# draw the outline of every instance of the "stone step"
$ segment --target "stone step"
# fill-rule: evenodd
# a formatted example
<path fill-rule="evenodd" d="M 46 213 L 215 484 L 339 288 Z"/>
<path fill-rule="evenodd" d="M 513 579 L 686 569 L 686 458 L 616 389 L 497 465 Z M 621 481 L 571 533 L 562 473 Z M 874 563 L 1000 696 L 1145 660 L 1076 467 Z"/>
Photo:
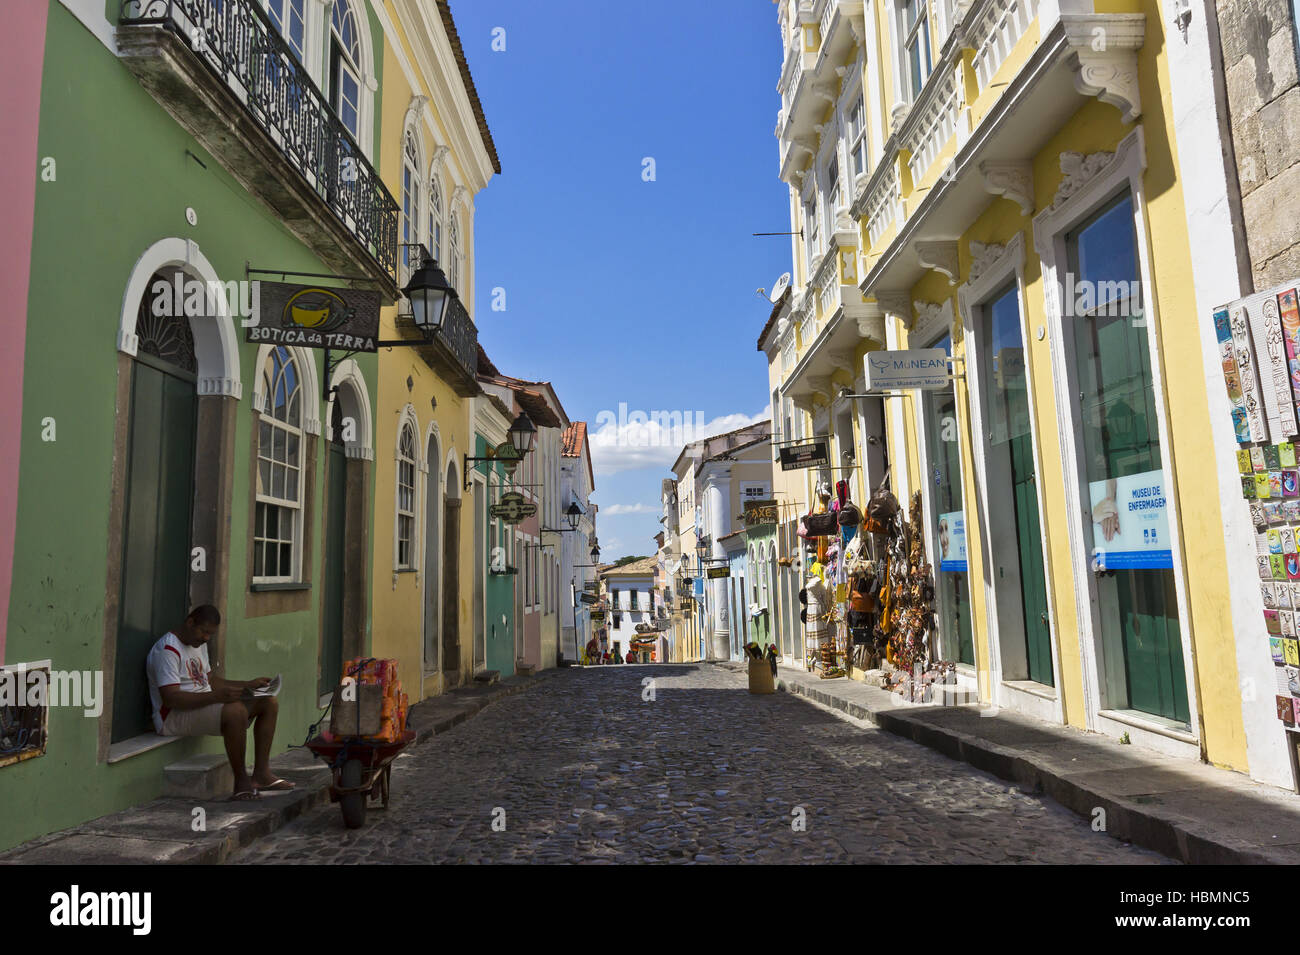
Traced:
<path fill-rule="evenodd" d="M 484 670 L 476 674 L 474 678 L 476 683 L 487 685 L 493 684 L 498 682 L 500 678 L 500 672 L 496 670 Z"/>
<path fill-rule="evenodd" d="M 516 663 L 516 674 L 522 676 L 530 676 L 534 675 L 537 669 L 535 665 L 520 663 Z"/>
<path fill-rule="evenodd" d="M 197 754 L 164 766 L 164 795 L 181 798 L 212 799 L 228 797 L 233 792 L 234 778 L 228 760 L 224 754 Z"/>

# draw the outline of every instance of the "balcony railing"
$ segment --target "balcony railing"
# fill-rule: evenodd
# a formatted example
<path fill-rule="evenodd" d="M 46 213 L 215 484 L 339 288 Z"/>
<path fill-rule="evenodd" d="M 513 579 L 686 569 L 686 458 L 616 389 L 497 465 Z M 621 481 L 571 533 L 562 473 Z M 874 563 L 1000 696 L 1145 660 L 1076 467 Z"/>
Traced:
<path fill-rule="evenodd" d="M 900 139 L 900 147 L 909 151 L 910 157 L 908 161 L 912 182 L 918 185 L 939 153 L 950 140 L 957 128 L 961 106 L 957 82 L 957 72 L 944 63 L 923 90 L 909 115 Z"/>
<path fill-rule="evenodd" d="M 396 281 L 398 205 L 317 86 L 255 0 L 123 0 L 120 27 L 157 26 L 174 32 L 203 64 L 240 100 L 255 123 L 389 277 Z"/>
<path fill-rule="evenodd" d="M 983 9 L 979 11 L 968 35 L 968 43 L 976 51 L 973 62 L 980 90 L 986 89 L 992 78 L 1036 16 L 1039 0 L 992 0 L 983 5 Z"/>
<path fill-rule="evenodd" d="M 894 222 L 898 215 L 901 203 L 901 193 L 896 164 L 886 159 L 880 171 L 881 173 L 868 194 L 866 209 L 868 237 L 870 245 L 874 248 L 878 240 Z"/>

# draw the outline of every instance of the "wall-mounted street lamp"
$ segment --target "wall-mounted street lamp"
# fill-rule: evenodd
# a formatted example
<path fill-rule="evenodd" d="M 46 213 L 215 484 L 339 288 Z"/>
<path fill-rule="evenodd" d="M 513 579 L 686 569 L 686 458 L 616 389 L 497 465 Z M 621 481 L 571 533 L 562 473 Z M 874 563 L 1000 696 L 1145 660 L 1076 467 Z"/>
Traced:
<path fill-rule="evenodd" d="M 466 456 L 464 460 L 464 490 L 471 490 L 470 472 L 471 468 L 484 461 L 494 461 L 504 465 L 508 478 L 512 479 L 516 468 L 525 455 L 533 450 L 537 434 L 536 427 L 526 413 L 521 411 L 509 428 L 507 441 L 489 450 L 486 456 Z"/>
<path fill-rule="evenodd" d="M 459 297 L 436 262 L 422 245 L 417 245 L 418 253 L 421 257 L 421 265 L 414 272 L 402 291 L 411 303 L 414 323 L 424 333 L 436 332 L 442 327 L 452 301 Z"/>

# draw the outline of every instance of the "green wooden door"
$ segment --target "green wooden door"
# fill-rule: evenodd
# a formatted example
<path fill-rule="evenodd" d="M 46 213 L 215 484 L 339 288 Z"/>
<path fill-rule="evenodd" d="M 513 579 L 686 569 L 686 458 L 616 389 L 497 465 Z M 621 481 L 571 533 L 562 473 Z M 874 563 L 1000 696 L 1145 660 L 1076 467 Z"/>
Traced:
<path fill-rule="evenodd" d="M 326 476 L 325 550 L 324 555 L 322 611 L 322 643 L 319 693 L 323 694 L 333 691 L 341 678 L 344 595 L 343 590 L 344 549 L 346 540 L 346 456 L 342 445 L 331 440 L 328 445 Z M 334 434 L 338 436 L 342 432 L 336 427 Z"/>
<path fill-rule="evenodd" d="M 1097 289 L 1091 309 L 1077 308 L 1073 325 L 1084 464 L 1088 485 L 1082 503 L 1087 509 L 1098 595 L 1098 621 L 1103 641 L 1107 702 L 1114 709 L 1130 708 L 1187 724 L 1190 714 L 1174 579 L 1173 551 L 1169 549 L 1168 508 L 1146 510 L 1150 544 L 1143 535 L 1141 511 L 1123 506 L 1126 487 L 1166 490 L 1147 327 L 1142 300 L 1132 197 L 1125 193 L 1067 237 L 1067 251 L 1079 288 Z"/>
<path fill-rule="evenodd" d="M 1008 441 L 1016 522 L 1022 608 L 1024 620 L 1029 680 L 1048 685 L 1054 685 L 1041 536 L 1031 438 L 1030 434 L 1022 434 Z"/>
<path fill-rule="evenodd" d="M 180 626 L 188 611 L 188 598 L 196 413 L 195 377 L 142 353 L 133 366 L 130 418 L 128 426 L 122 560 L 122 581 L 115 663 L 112 742 L 153 731 L 145 665 L 148 652 L 163 633 Z"/>

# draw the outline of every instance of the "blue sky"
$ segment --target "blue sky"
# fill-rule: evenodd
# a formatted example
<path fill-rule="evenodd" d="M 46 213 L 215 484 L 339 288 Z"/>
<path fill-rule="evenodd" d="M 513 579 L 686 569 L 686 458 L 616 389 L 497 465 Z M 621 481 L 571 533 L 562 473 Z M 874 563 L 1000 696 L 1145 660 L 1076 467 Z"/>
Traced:
<path fill-rule="evenodd" d="M 633 422 L 635 413 L 677 412 L 715 432 L 758 418 L 769 405 L 765 359 L 754 345 L 771 305 L 754 293 L 790 268 L 790 241 L 784 237 L 752 238 L 752 232 L 789 230 L 786 186 L 777 179 L 776 88 L 782 53 L 775 6 L 766 0 L 671 0 L 659 3 L 510 0 L 460 0 L 451 6 L 504 170 L 476 199 L 476 320 L 483 347 L 506 375 L 552 381 L 571 419 L 606 424 L 607 444 L 594 448 L 602 560 L 652 552 L 658 525 L 660 482 L 680 450 L 680 441 L 638 447 L 615 437 L 621 404 Z M 505 289 L 506 311 L 490 310 L 494 288 Z M 492 51 L 493 30 L 504 28 L 505 51 Z M 643 180 L 644 158 L 654 158 L 654 181 Z M 634 428 L 630 441 L 646 441 L 646 432 Z"/>

